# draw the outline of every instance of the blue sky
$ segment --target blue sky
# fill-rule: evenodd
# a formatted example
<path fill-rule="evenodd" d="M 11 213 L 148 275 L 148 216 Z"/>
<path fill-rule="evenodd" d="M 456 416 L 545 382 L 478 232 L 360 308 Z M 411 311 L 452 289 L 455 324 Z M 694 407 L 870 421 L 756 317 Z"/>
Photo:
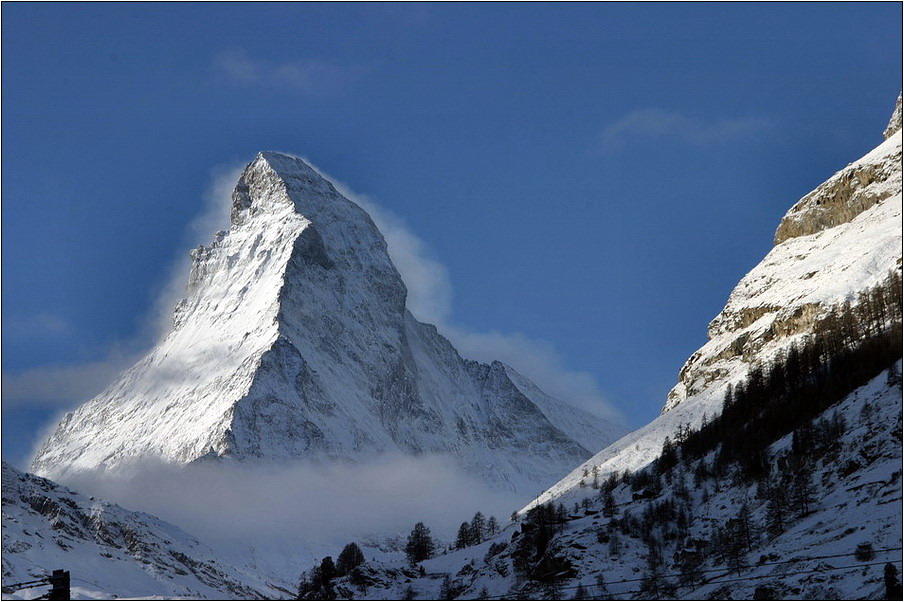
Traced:
<path fill-rule="evenodd" d="M 438 280 L 452 291 L 451 310 L 435 310 L 449 326 L 538 351 L 553 377 L 583 383 L 622 412 L 632 427 L 656 416 L 685 359 L 705 341 L 706 324 L 721 308 L 735 282 L 768 252 L 775 226 L 790 205 L 832 173 L 878 144 L 901 84 L 901 4 L 404 5 L 14 4 L 2 5 L 2 285 L 3 454 L 21 465 L 47 424 L 150 344 L 158 303 L 188 247 L 209 241 L 210 190 L 223 187 L 223 175 L 267 148 L 301 154 L 399 218 L 422 243 L 419 254 L 442 266 Z"/>

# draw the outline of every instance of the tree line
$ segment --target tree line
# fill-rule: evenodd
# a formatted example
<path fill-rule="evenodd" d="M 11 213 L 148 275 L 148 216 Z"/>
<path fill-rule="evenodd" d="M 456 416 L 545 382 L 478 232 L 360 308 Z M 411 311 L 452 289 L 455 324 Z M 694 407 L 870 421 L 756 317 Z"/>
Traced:
<path fill-rule="evenodd" d="M 365 557 L 359 546 L 353 542 L 345 546 L 335 562 L 331 556 L 324 557 L 317 566 L 302 573 L 299 584 L 297 600 L 336 600 L 335 579 L 348 576 L 351 584 L 363 587 L 367 585 L 368 577 L 365 573 Z M 462 522 L 453 549 L 459 549 L 476 545 L 497 534 L 500 527 L 497 519 L 493 516 L 486 518 L 482 512 L 477 511 L 470 522 Z M 413 567 L 435 556 L 438 547 L 429 527 L 424 522 L 417 522 L 409 533 L 404 548 L 409 565 Z M 414 594 L 413 590 L 405 594 Z M 424 573 L 422 566 L 419 572 Z M 454 589 L 449 585 L 450 592 Z"/>
<path fill-rule="evenodd" d="M 800 344 L 792 344 L 789 349 L 767 364 L 753 366 L 745 380 L 733 387 L 729 386 L 724 398 L 722 413 L 717 417 L 706 421 L 695 431 L 687 429 L 674 440 L 666 439 L 660 456 L 653 469 L 661 473 L 670 470 L 681 459 L 687 464 L 717 450 L 716 466 L 736 465 L 750 482 L 759 479 L 768 473 L 766 450 L 772 443 L 813 419 L 900 359 L 902 344 L 902 323 L 901 276 L 894 270 L 883 284 L 862 293 L 855 305 L 848 302 L 832 310 L 817 322 L 814 332 Z"/>

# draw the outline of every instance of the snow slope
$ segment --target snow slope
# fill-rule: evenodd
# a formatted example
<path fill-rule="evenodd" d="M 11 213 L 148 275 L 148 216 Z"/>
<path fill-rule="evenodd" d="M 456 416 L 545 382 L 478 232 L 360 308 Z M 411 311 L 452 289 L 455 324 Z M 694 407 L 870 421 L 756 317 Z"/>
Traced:
<path fill-rule="evenodd" d="M 446 552 L 421 563 L 426 574 L 407 568 L 403 561 L 369 562 L 363 571 L 366 588 L 343 577 L 334 586 L 341 599 L 399 600 L 412 587 L 418 599 L 440 599 L 442 584 L 447 576 L 459 599 L 572 599 L 580 585 L 591 599 L 813 599 L 820 600 L 883 599 L 883 564 L 893 560 L 901 570 L 902 523 L 901 408 L 900 360 L 891 378 L 886 371 L 827 410 L 820 418 L 842 417 L 846 426 L 833 451 L 819 457 L 813 465 L 814 503 L 806 516 L 788 515 L 786 530 L 776 536 L 767 532 L 767 502 L 758 494 L 757 485 L 742 485 L 731 479 L 696 484 L 690 471 L 672 479 L 656 500 L 634 499 L 629 486 L 621 485 L 614 490 L 616 509 L 611 517 L 606 517 L 597 491 L 589 487 L 570 490 L 559 499 L 569 509 L 567 521 L 547 548 L 571 562 L 572 572 L 553 588 L 519 579 L 511 559 L 524 526 L 515 522 L 479 545 Z M 677 499 L 681 480 L 691 512 L 687 540 L 664 539 L 659 595 L 639 591 L 647 568 L 647 545 L 640 536 L 624 532 L 619 525 L 641 519 L 653 506 L 668 498 Z M 750 512 L 751 544 L 739 557 L 741 568 L 729 569 L 715 550 L 701 547 L 713 543 L 713 529 L 724 528 L 746 502 Z M 696 545 L 704 549 L 699 579 L 683 581 L 676 576 L 685 571 L 679 561 L 681 553 L 694 550 Z M 770 446 L 770 462 L 781 466 L 780 458 L 791 446 L 791 434 Z M 853 555 L 859 544 L 871 544 L 874 557 L 860 561 Z M 769 588 L 768 598 L 755 598 L 757 587 Z M 674 526 L 660 519 L 656 524 L 667 531 Z"/>
<path fill-rule="evenodd" d="M 77 493 L 46 479 L 18 471 L 6 463 L 2 464 L 2 576 L 4 585 L 28 581 L 45 576 L 55 569 L 70 570 L 73 596 L 78 599 L 109 599 L 113 597 L 149 596 L 222 599 L 286 598 L 294 584 L 269 582 L 247 567 L 238 567 L 222 562 L 215 552 L 184 531 L 151 515 L 130 511 L 113 504 Z M 29 599 L 46 592 L 47 588 L 20 591 L 18 595 Z"/>
<path fill-rule="evenodd" d="M 416 455 L 434 453 L 454 457 L 464 469 L 501 488 L 531 494 L 555 481 L 562 473 L 623 433 L 623 429 L 544 394 L 524 377 L 498 362 L 486 365 L 464 359 L 434 327 L 417 321 L 406 308 L 406 287 L 388 255 L 386 242 L 366 212 L 337 192 L 333 185 L 301 160 L 276 153 L 261 153 L 245 170 L 234 191 L 231 230 L 217 234 L 212 245 L 195 249 L 186 298 L 177 305 L 170 334 L 99 396 L 66 416 L 34 457 L 33 471 L 59 479 L 72 471 L 113 470 L 148 456 L 176 463 L 191 463 L 206 457 L 270 462 L 354 460 L 388 452 Z"/>
<path fill-rule="evenodd" d="M 795 229 L 780 226 L 773 250 L 736 285 L 723 311 L 709 324 L 709 341 L 689 358 L 679 373 L 679 382 L 670 393 L 661 416 L 606 448 L 565 476 L 562 480 L 537 498 L 531 505 L 555 499 L 578 486 L 586 471 L 597 469 L 603 477 L 609 472 L 640 469 L 659 456 L 665 437 L 673 437 L 681 424 L 697 428 L 706 414 L 711 417 L 720 413 L 726 387 L 744 378 L 750 366 L 770 359 L 810 333 L 819 318 L 847 301 L 854 302 L 858 294 L 884 281 L 891 270 L 902 270 L 902 197 L 901 188 L 902 132 L 898 124 L 897 131 L 859 161 L 850 164 L 792 207 L 782 222 L 813 233 L 790 234 Z"/>

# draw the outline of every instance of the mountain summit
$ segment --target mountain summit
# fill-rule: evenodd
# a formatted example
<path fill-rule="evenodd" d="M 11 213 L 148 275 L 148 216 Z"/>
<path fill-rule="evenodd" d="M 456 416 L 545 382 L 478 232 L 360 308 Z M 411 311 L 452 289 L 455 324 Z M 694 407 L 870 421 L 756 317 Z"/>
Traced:
<path fill-rule="evenodd" d="M 194 249 L 186 297 L 175 307 L 172 330 L 153 350 L 97 397 L 66 416 L 35 456 L 33 471 L 57 478 L 71 471 L 113 469 L 144 457 L 182 464 L 220 457 L 238 461 L 359 460 L 383 453 L 450 455 L 464 468 L 493 485 L 517 491 L 535 491 L 622 434 L 621 428 L 550 397 L 509 367 L 496 361 L 488 365 L 463 359 L 435 327 L 417 321 L 406 307 L 407 288 L 387 253 L 387 243 L 368 214 L 301 159 L 265 151 L 247 166 L 234 189 L 230 230 L 217 233 L 212 244 Z"/>

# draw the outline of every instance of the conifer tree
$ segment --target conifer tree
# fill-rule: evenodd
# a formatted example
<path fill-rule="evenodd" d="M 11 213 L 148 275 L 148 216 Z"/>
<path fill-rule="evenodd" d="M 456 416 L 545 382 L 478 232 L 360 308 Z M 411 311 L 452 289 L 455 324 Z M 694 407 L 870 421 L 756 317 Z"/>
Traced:
<path fill-rule="evenodd" d="M 810 511 L 810 506 L 815 500 L 815 489 L 812 478 L 812 465 L 808 460 L 799 463 L 794 475 L 792 482 L 791 497 L 801 516 L 806 516 Z"/>
<path fill-rule="evenodd" d="M 745 541 L 748 550 L 753 550 L 754 542 L 759 537 L 755 529 L 753 522 L 749 505 L 746 498 L 739 509 L 738 520 L 741 527 L 741 534 Z"/>
<path fill-rule="evenodd" d="M 320 567 L 321 578 L 326 582 L 330 582 L 335 578 L 337 574 L 335 565 L 331 556 L 327 556 L 322 561 Z"/>
<path fill-rule="evenodd" d="M 490 516 L 487 522 L 487 535 L 491 537 L 495 535 L 499 532 L 499 524 L 495 516 Z"/>
<path fill-rule="evenodd" d="M 885 600 L 902 600 L 902 584 L 899 582 L 897 574 L 897 569 L 893 563 L 890 562 L 885 565 L 884 570 Z"/>
<path fill-rule="evenodd" d="M 784 483 L 777 479 L 774 479 L 766 485 L 767 505 L 767 529 L 773 537 L 783 533 L 787 524 L 788 502 L 787 490 Z"/>
<path fill-rule="evenodd" d="M 486 534 L 486 524 L 484 516 L 479 510 L 473 517 L 470 525 L 471 531 L 471 542 L 475 545 L 483 541 Z"/>
<path fill-rule="evenodd" d="M 471 528 L 468 522 L 462 522 L 458 531 L 454 547 L 457 549 L 462 549 L 472 545 L 472 533 Z"/>
<path fill-rule="evenodd" d="M 365 559 L 362 550 L 354 541 L 345 546 L 338 556 L 336 564 L 336 571 L 339 576 L 347 575 L 356 567 L 364 563 Z"/>
<path fill-rule="evenodd" d="M 418 522 L 414 527 L 409 536 L 405 549 L 407 558 L 412 565 L 432 557 L 435 551 L 435 545 L 431 536 L 429 528 L 422 522 Z"/>
<path fill-rule="evenodd" d="M 615 499 L 611 490 L 601 489 L 604 516 L 610 518 L 615 515 L 616 507 Z"/>

